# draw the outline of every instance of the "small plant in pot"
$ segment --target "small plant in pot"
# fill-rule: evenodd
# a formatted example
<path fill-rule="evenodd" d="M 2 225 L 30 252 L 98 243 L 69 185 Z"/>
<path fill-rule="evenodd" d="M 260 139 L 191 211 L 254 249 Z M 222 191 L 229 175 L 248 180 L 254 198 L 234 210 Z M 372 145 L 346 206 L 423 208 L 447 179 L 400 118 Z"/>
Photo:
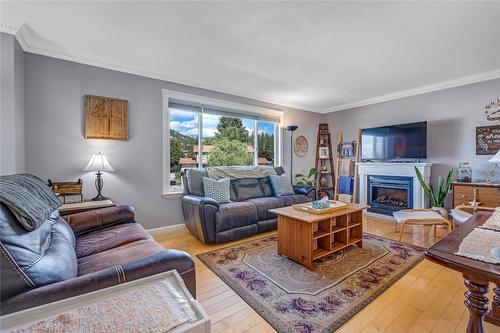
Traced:
<path fill-rule="evenodd" d="M 317 175 L 317 169 L 312 167 L 309 171 L 308 175 L 301 174 L 299 173 L 295 175 L 299 180 L 296 184 L 296 185 L 303 186 L 316 186 L 317 182 L 314 177 Z"/>
<path fill-rule="evenodd" d="M 440 175 L 438 178 L 437 183 L 438 188 L 435 194 L 432 186 L 428 185 L 425 181 L 422 175 L 416 166 L 415 168 L 416 175 L 425 193 L 430 200 L 432 205 L 431 209 L 432 209 L 440 213 L 445 219 L 448 215 L 448 211 L 444 208 L 444 202 L 447 195 L 450 190 L 451 186 L 451 181 L 453 173 L 453 169 L 449 170 L 445 183 Z"/>

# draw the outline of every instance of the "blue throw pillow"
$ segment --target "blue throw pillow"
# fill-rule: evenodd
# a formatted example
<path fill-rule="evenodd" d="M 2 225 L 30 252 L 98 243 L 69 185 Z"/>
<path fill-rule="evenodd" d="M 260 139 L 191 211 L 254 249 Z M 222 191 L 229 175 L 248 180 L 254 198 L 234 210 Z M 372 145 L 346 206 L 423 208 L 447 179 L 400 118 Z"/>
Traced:
<path fill-rule="evenodd" d="M 204 193 L 206 197 L 216 200 L 219 203 L 226 203 L 230 202 L 230 179 L 227 178 L 218 180 L 212 179 L 207 177 L 203 177 L 203 183 Z"/>
<path fill-rule="evenodd" d="M 278 197 L 282 196 L 287 195 L 295 194 L 293 187 L 288 176 L 284 175 L 279 176 L 277 175 L 269 175 L 270 179 L 275 196 Z"/>

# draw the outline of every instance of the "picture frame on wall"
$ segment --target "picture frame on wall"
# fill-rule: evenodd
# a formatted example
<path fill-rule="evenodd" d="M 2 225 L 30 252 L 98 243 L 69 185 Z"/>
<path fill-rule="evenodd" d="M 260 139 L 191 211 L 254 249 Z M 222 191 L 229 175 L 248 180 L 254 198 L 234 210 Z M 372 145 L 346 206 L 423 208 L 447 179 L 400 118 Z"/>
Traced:
<path fill-rule="evenodd" d="M 329 159 L 329 148 L 326 146 L 322 146 L 324 147 L 319 147 L 319 158 L 322 159 Z"/>
<path fill-rule="evenodd" d="M 491 125 L 489 126 L 480 126 L 476 127 L 476 155 L 494 155 L 500 148 L 500 125 Z"/>

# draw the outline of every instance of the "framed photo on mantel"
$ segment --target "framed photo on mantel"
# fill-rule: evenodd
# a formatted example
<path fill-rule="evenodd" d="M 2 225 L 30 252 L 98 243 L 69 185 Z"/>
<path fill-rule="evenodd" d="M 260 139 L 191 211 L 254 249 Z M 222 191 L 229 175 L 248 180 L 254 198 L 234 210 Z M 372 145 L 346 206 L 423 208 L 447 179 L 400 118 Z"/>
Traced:
<path fill-rule="evenodd" d="M 92 139 L 103 139 L 128 140 L 128 100 L 88 95 L 85 95 L 85 138 Z"/>
<path fill-rule="evenodd" d="M 500 125 L 492 125 L 490 126 L 482 126 L 476 127 L 476 155 L 494 155 L 500 148 Z"/>

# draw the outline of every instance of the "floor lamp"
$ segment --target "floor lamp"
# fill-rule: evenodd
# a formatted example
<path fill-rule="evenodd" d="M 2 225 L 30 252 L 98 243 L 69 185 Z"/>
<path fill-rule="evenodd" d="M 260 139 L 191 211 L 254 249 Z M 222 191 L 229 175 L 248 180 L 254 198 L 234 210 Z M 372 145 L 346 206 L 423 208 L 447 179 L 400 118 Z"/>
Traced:
<path fill-rule="evenodd" d="M 286 129 L 290 134 L 290 180 L 292 184 L 293 182 L 293 139 L 293 132 L 298 129 L 298 126 L 294 125 L 289 125 L 291 126 L 287 126 Z"/>

